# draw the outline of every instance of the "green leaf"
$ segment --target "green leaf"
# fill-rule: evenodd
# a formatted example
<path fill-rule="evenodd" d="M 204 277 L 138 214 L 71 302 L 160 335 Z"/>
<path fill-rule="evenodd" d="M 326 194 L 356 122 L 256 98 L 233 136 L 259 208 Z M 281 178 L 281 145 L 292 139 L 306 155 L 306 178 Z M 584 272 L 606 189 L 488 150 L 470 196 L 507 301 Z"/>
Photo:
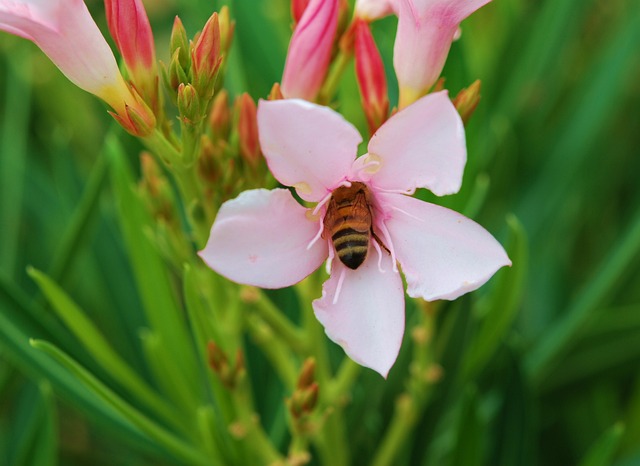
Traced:
<path fill-rule="evenodd" d="M 207 466 L 212 464 L 203 453 L 197 450 L 194 446 L 187 443 L 150 419 L 125 401 L 65 353 L 55 346 L 42 340 L 30 340 L 31 346 L 45 353 L 67 370 L 93 393 L 105 402 L 117 412 L 151 438 L 161 447 L 184 464 L 201 466 Z"/>
<path fill-rule="evenodd" d="M 475 388 L 471 387 L 465 391 L 458 419 L 456 431 L 456 439 L 452 457 L 450 462 L 450 466 L 471 466 L 483 464 L 483 456 L 482 452 L 483 444 L 483 438 L 487 430 L 481 418 L 479 411 L 477 392 Z"/>
<path fill-rule="evenodd" d="M 578 466 L 608 466 L 612 464 L 615 452 L 619 444 L 624 431 L 623 425 L 618 423 L 613 426 L 603 434 L 589 450 Z"/>
<path fill-rule="evenodd" d="M 171 370 L 182 375 L 175 383 L 181 383 L 188 387 L 196 387 L 199 381 L 196 356 L 187 330 L 183 311 L 178 303 L 176 284 L 171 280 L 166 266 L 155 246 L 145 232 L 152 230 L 153 223 L 140 198 L 134 191 L 135 183 L 121 146 L 115 138 L 108 138 L 106 146 L 111 165 L 112 180 L 117 199 L 120 224 L 130 257 L 136 281 L 142 300 L 146 316 L 152 330 L 160 336 L 163 343 L 170 350 L 172 357 L 163 363 L 176 366 Z"/>
<path fill-rule="evenodd" d="M 44 274 L 30 267 L 27 272 L 36 282 L 53 307 L 57 314 L 71 330 L 97 362 L 119 383 L 137 397 L 139 401 L 146 404 L 165 419 L 177 426 L 185 427 L 185 423 L 181 421 L 176 412 L 162 400 L 128 364 L 113 349 L 106 338 L 69 297 L 57 284 Z"/>
<path fill-rule="evenodd" d="M 528 266 L 528 244 L 526 234 L 521 224 L 515 216 L 510 215 L 507 220 L 509 228 L 509 235 L 506 249 L 513 264 L 511 268 L 505 268 L 496 273 L 496 284 L 490 295 L 478 303 L 479 316 L 482 320 L 479 330 L 470 344 L 464 358 L 462 373 L 463 380 L 468 380 L 474 376 L 490 358 L 498 347 L 504 340 L 505 335 L 509 330 L 520 307 Z"/>

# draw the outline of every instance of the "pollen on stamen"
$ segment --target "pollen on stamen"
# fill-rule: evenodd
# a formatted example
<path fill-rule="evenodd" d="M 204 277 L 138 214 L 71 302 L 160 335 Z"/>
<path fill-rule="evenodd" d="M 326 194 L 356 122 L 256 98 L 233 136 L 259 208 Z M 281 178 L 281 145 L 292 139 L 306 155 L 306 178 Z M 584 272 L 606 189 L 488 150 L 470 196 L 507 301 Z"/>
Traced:
<path fill-rule="evenodd" d="M 374 174 L 379 171 L 382 165 L 382 158 L 374 154 L 369 153 L 363 156 L 363 164 L 359 167 L 359 171 L 366 173 L 370 175 Z"/>

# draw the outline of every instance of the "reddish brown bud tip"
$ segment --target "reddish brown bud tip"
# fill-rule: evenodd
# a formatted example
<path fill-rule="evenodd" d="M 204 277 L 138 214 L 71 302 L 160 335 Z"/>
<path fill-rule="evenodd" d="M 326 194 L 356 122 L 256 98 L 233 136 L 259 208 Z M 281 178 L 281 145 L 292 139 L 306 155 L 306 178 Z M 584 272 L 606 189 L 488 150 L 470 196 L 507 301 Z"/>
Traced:
<path fill-rule="evenodd" d="M 459 113 L 464 124 L 466 124 L 474 112 L 478 104 L 481 97 L 480 92 L 481 84 L 480 80 L 477 80 L 466 88 L 461 90 L 456 97 L 452 101 Z"/>
<path fill-rule="evenodd" d="M 260 145 L 258 136 L 257 113 L 257 109 L 254 101 L 246 92 L 240 96 L 236 102 L 236 107 L 239 115 L 238 120 L 239 151 L 241 156 L 253 167 L 256 166 L 261 155 Z"/>
<path fill-rule="evenodd" d="M 211 111 L 209 117 L 209 123 L 212 135 L 215 140 L 227 140 L 229 136 L 231 124 L 231 112 L 229 106 L 228 94 L 226 90 L 222 90 L 217 93 L 214 99 Z"/>
<path fill-rule="evenodd" d="M 315 358 L 309 356 L 304 362 L 302 366 L 296 387 L 299 389 L 303 389 L 308 387 L 314 382 L 315 378 L 315 371 L 316 363 Z"/>
<path fill-rule="evenodd" d="M 284 99 L 284 97 L 281 90 L 280 84 L 276 82 L 272 87 L 272 88 L 268 96 L 268 100 L 280 100 Z"/>

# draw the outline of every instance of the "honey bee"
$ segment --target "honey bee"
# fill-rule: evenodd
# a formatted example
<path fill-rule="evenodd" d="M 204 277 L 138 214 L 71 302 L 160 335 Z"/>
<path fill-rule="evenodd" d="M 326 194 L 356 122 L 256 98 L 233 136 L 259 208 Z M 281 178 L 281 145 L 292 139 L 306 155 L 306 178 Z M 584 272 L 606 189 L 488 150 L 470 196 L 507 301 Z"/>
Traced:
<path fill-rule="evenodd" d="M 350 186 L 341 186 L 333 191 L 323 222 L 324 226 L 323 238 L 326 232 L 331 235 L 332 242 L 339 259 L 344 265 L 353 270 L 357 269 L 366 259 L 371 238 L 375 238 L 386 250 L 373 231 L 372 224 L 372 215 L 370 205 L 370 194 L 365 184 L 360 182 L 352 182 Z"/>

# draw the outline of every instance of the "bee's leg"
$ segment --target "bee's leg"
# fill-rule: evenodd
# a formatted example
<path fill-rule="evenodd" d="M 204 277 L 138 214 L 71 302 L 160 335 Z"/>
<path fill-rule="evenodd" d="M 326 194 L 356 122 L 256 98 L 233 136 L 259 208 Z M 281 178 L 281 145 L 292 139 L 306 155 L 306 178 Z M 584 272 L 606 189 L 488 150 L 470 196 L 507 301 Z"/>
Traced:
<path fill-rule="evenodd" d="M 371 234 L 372 236 L 381 247 L 389 254 L 391 254 L 390 250 L 389 250 L 375 233 L 372 226 L 371 230 Z"/>

